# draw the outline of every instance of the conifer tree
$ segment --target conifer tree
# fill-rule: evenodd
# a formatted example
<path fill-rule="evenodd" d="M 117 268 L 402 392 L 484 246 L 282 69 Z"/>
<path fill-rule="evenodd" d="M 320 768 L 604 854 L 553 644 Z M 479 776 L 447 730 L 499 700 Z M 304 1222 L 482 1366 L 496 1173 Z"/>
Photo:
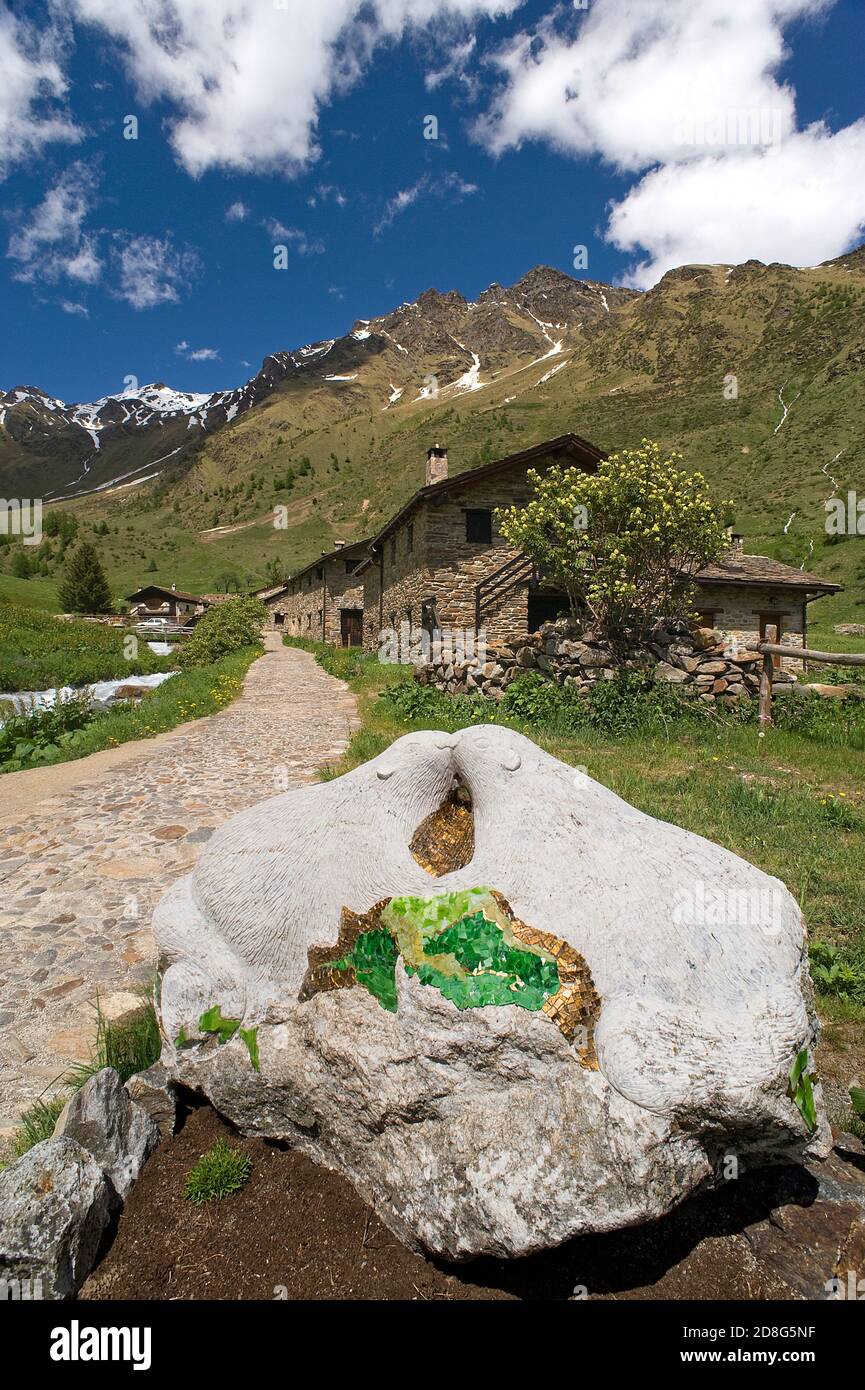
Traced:
<path fill-rule="evenodd" d="M 83 541 L 72 554 L 66 564 L 63 578 L 58 587 L 59 598 L 63 611 L 90 614 L 109 613 L 113 611 L 113 602 L 108 582 L 95 547 L 89 542 Z"/>

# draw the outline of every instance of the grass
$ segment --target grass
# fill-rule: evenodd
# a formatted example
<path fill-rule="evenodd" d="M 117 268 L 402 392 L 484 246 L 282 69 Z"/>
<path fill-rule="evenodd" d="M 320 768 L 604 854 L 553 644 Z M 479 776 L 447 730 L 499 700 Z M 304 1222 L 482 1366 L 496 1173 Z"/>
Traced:
<path fill-rule="evenodd" d="M 241 1189 L 249 1179 L 252 1165 L 251 1157 L 228 1144 L 224 1138 L 220 1138 L 197 1162 L 187 1175 L 185 1193 L 186 1198 L 195 1203 L 202 1203 L 223 1198 Z"/>
<path fill-rule="evenodd" d="M 160 1058 L 161 1044 L 158 1021 L 152 997 L 152 988 L 142 992 L 142 1009 L 131 1017 L 116 1022 L 107 1020 L 103 1015 L 97 998 L 97 1032 L 90 1059 L 74 1066 L 53 1084 L 59 1087 L 57 1094 L 37 1099 L 22 1115 L 18 1127 L 9 1141 L 9 1150 L 12 1160 L 20 1157 L 36 1144 L 51 1137 L 60 1114 L 72 1094 L 83 1086 L 90 1077 L 108 1066 L 116 1070 L 122 1082 L 153 1065 Z"/>
<path fill-rule="evenodd" d="M 134 639 L 136 655 L 128 658 L 124 646 L 128 634 L 122 629 L 89 622 L 59 620 L 30 607 L 0 602 L 0 691 L 17 692 L 63 686 L 79 686 L 99 681 L 171 670 L 171 658 L 154 655 L 144 640 Z"/>
<path fill-rule="evenodd" d="M 640 726 L 636 715 L 630 732 L 618 733 L 607 726 L 567 730 L 549 708 L 533 719 L 511 717 L 490 703 L 450 697 L 414 686 L 409 669 L 379 664 L 374 654 L 359 655 L 349 683 L 357 698 L 361 722 L 340 762 L 319 770 L 323 781 L 338 776 L 383 752 L 395 739 L 412 730 L 437 727 L 451 732 L 480 720 L 496 720 L 521 732 L 560 760 L 578 767 L 647 814 L 684 827 L 719 844 L 785 882 L 802 907 L 811 941 L 819 1009 L 825 1025 L 823 1056 L 828 1066 L 865 1080 L 865 934 L 861 906 L 862 863 L 865 858 L 865 750 L 839 735 L 850 708 L 812 698 L 817 713 L 801 729 L 774 727 L 761 739 L 757 726 L 720 713 L 704 719 L 674 719 L 663 710 L 650 727 Z M 346 658 L 320 644 L 306 644 L 326 669 Z"/>
<path fill-rule="evenodd" d="M 252 662 L 261 654 L 262 648 L 256 644 L 227 654 L 208 666 L 186 670 L 172 677 L 136 703 L 122 702 L 101 715 L 97 714 L 82 728 L 75 730 L 75 741 L 55 746 L 56 751 L 45 755 L 44 749 L 38 753 L 38 766 L 51 765 L 87 756 L 101 750 L 120 746 L 128 741 L 149 738 L 172 729 L 180 724 L 215 713 L 235 699 L 242 690 L 244 676 Z M 13 759 L 13 766 L 2 764 L 6 771 L 18 770 L 21 762 Z"/>

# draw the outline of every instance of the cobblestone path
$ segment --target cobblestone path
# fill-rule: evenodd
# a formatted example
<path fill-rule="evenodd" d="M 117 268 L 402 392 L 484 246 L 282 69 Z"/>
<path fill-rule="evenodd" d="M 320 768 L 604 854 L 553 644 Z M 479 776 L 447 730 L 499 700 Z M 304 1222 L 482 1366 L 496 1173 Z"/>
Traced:
<path fill-rule="evenodd" d="M 354 699 L 345 685 L 326 674 L 308 653 L 284 647 L 270 634 L 267 653 L 249 669 L 242 695 L 229 707 L 161 740 L 150 752 L 145 742 L 133 758 L 85 784 L 42 798 L 24 814 L 4 815 L 0 780 L 0 1142 L 22 1112 L 74 1060 L 89 1057 L 97 992 L 107 1017 L 120 1015 L 136 1002 L 129 994 L 152 976 L 155 954 L 150 924 L 152 909 L 168 884 L 191 868 L 202 844 L 231 815 L 262 799 L 314 779 L 318 767 L 339 757 L 357 723 Z"/>

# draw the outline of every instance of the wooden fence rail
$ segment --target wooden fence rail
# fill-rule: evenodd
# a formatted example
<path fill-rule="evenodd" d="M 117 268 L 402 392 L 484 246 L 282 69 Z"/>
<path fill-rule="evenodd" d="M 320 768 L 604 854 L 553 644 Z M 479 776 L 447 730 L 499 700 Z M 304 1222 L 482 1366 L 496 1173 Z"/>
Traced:
<path fill-rule="evenodd" d="M 850 654 L 818 651 L 813 649 L 779 644 L 777 626 L 768 625 L 765 640 L 757 643 L 755 649 L 763 655 L 763 666 L 761 674 L 759 706 L 759 721 L 762 726 L 772 725 L 772 693 L 774 662 L 774 656 L 790 657 L 797 660 L 840 665 L 865 666 L 865 653 Z"/>

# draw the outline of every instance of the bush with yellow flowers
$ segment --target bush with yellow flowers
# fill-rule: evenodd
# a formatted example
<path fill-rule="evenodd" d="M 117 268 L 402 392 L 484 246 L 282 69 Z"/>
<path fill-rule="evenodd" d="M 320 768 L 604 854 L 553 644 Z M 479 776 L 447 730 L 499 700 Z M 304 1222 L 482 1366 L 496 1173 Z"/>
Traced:
<path fill-rule="evenodd" d="M 663 452 L 659 444 L 644 440 L 638 449 L 623 450 L 601 462 L 595 474 L 554 464 L 543 474 L 531 469 L 527 475 L 534 494 L 526 506 L 498 509 L 497 518 L 502 536 L 533 560 L 546 581 L 565 590 L 575 619 L 589 616 L 594 625 L 611 637 L 640 634 L 660 620 L 677 621 L 689 617 L 694 575 L 707 564 L 720 558 L 729 545 L 724 518 L 731 504 L 710 499 L 702 473 L 683 471 L 681 454 Z"/>

